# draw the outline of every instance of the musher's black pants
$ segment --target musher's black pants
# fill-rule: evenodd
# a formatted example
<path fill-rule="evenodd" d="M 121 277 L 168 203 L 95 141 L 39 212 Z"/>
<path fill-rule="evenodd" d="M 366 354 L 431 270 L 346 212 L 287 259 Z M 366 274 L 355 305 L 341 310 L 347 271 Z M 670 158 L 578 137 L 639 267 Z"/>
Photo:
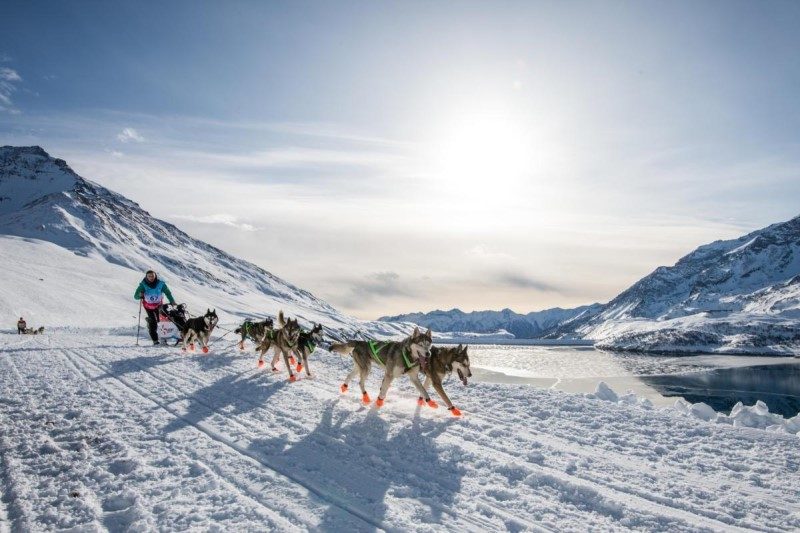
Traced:
<path fill-rule="evenodd" d="M 151 338 L 154 342 L 159 340 L 157 333 L 157 327 L 159 316 L 159 312 L 158 308 L 154 309 L 149 309 L 145 308 L 145 311 L 147 314 L 146 320 L 149 334 Z"/>

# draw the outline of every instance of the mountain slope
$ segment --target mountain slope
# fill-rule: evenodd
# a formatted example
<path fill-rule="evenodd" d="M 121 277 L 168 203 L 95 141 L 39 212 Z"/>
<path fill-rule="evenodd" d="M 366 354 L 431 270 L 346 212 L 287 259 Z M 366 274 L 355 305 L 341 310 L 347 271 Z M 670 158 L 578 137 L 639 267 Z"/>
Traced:
<path fill-rule="evenodd" d="M 558 330 L 556 335 L 575 334 L 597 340 L 600 346 L 617 348 L 676 351 L 696 350 L 729 352 L 800 353 L 800 216 L 783 223 L 775 224 L 733 240 L 718 241 L 701 247 L 681 259 L 673 267 L 660 267 L 609 302 L 594 316 Z"/>
<path fill-rule="evenodd" d="M 363 322 L 342 314 L 327 303 L 255 265 L 237 258 L 192 237 L 170 224 L 154 218 L 134 202 L 79 176 L 62 160 L 52 158 L 40 147 L 5 147 L 0 148 L 0 234 L 22 239 L 4 238 L 3 249 L 14 248 L 15 254 L 4 253 L 3 267 L 18 271 L 17 290 L 2 291 L 2 311 L 21 314 L 25 306 L 19 303 L 31 300 L 28 291 L 37 291 L 36 282 L 42 275 L 58 281 L 58 286 L 51 288 L 81 295 L 99 296 L 90 281 L 92 271 L 108 273 L 109 263 L 123 268 L 113 274 L 124 282 L 113 290 L 122 292 L 125 317 L 133 304 L 132 293 L 144 270 L 152 268 L 169 283 L 178 298 L 193 301 L 195 310 L 223 305 L 221 311 L 230 319 L 246 316 L 273 314 L 282 308 L 309 321 L 316 321 L 351 332 L 366 330 L 379 335 L 398 333 L 408 327 Z M 59 264 L 68 263 L 82 274 L 82 283 L 55 267 L 59 262 L 50 262 L 50 277 L 45 263 L 36 278 L 27 279 L 26 262 L 43 254 L 63 255 L 51 247 L 43 246 L 43 240 L 89 261 L 79 262 L 75 257 L 63 256 Z M 96 325 L 119 325 L 120 315 L 113 309 L 104 309 L 96 315 Z M 64 310 L 61 316 L 36 317 L 36 306 L 27 306 L 33 317 L 59 324 L 69 323 L 69 310 Z"/>
<path fill-rule="evenodd" d="M 570 309 L 555 308 L 524 314 L 516 313 L 507 308 L 500 311 L 477 311 L 466 313 L 458 309 L 447 311 L 438 310 L 427 313 L 413 313 L 378 318 L 381 322 L 410 322 L 431 328 L 436 332 L 491 333 L 503 330 L 507 331 L 519 339 L 527 339 L 540 338 L 554 328 L 570 321 L 587 316 L 592 316 L 602 308 L 599 303 Z"/>

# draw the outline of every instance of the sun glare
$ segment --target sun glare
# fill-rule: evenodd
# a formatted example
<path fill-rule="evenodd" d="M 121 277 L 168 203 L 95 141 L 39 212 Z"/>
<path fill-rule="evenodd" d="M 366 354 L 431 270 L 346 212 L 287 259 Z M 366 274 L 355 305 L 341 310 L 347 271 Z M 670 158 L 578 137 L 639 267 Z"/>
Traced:
<path fill-rule="evenodd" d="M 530 170 L 532 157 L 530 145 L 525 130 L 508 116 L 492 114 L 461 115 L 441 136 L 434 157 L 436 162 L 434 171 L 437 178 L 446 191 L 467 200 L 494 200 L 515 194 L 515 187 Z"/>

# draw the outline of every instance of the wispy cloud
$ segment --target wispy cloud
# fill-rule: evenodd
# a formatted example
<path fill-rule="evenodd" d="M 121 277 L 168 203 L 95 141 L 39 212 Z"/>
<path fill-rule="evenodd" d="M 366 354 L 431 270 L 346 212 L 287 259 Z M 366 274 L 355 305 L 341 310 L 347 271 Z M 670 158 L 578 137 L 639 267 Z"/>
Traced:
<path fill-rule="evenodd" d="M 138 132 L 134 128 L 126 127 L 117 135 L 117 139 L 121 142 L 125 143 L 130 142 L 136 142 L 140 143 L 145 141 L 144 137 Z"/>
<path fill-rule="evenodd" d="M 4 111 L 14 114 L 19 113 L 11 98 L 13 93 L 17 90 L 17 86 L 23 81 L 18 72 L 8 67 L 0 67 L 0 112 Z"/>
<path fill-rule="evenodd" d="M 497 282 L 500 284 L 521 289 L 533 289 L 541 291 L 556 292 L 557 290 L 553 285 L 518 272 L 509 272 L 501 272 L 497 277 Z"/>
<path fill-rule="evenodd" d="M 227 214 L 214 214 L 203 216 L 187 215 L 175 215 L 170 218 L 205 224 L 214 224 L 232 227 L 240 230 L 249 232 L 256 231 L 256 227 L 250 224 L 239 222 L 238 218 L 233 215 Z"/>
<path fill-rule="evenodd" d="M 396 272 L 387 271 L 368 274 L 362 278 L 346 282 L 349 286 L 348 293 L 338 299 L 341 303 L 351 308 L 357 309 L 373 302 L 378 299 L 400 297 L 412 297 L 417 293 L 404 283 Z"/>

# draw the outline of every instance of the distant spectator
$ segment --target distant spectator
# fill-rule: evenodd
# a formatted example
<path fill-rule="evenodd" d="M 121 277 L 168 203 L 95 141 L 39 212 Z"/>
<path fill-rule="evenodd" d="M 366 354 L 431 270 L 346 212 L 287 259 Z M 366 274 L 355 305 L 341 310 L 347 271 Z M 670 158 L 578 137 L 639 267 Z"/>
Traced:
<path fill-rule="evenodd" d="M 17 324 L 18 330 L 18 334 L 24 334 L 27 327 L 26 321 L 25 321 L 23 317 L 20 317 L 18 322 Z"/>

